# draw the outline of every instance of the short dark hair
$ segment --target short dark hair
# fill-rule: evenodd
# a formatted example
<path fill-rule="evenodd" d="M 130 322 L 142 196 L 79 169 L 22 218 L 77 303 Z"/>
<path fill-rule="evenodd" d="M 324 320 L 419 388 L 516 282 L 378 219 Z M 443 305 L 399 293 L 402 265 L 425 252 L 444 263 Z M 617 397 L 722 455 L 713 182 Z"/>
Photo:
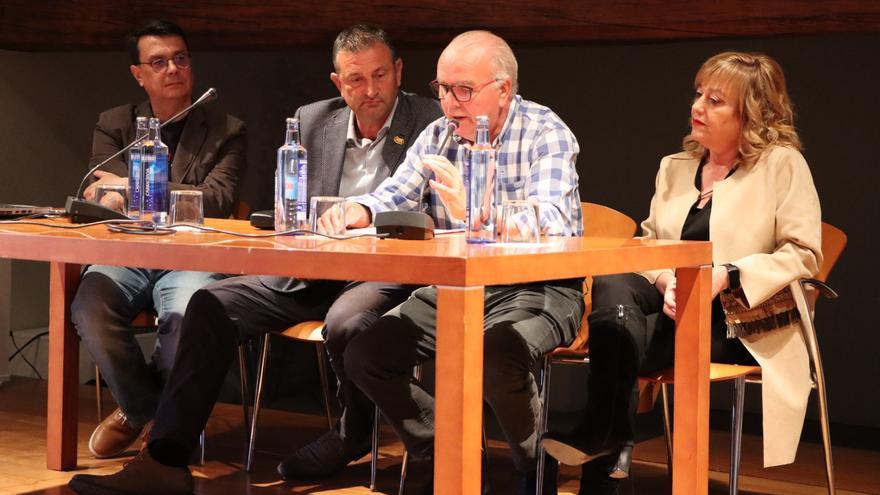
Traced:
<path fill-rule="evenodd" d="M 383 43 L 389 48 L 392 60 L 397 60 L 397 55 L 394 46 L 387 32 L 383 29 L 376 26 L 362 24 L 358 24 L 349 27 L 340 32 L 333 44 L 332 57 L 333 68 L 338 71 L 337 62 L 337 56 L 339 52 L 343 51 L 355 53 L 368 48 L 372 46 L 376 43 Z"/>
<path fill-rule="evenodd" d="M 189 51 L 189 46 L 185 32 L 176 24 L 172 22 L 163 20 L 151 20 L 126 36 L 126 47 L 130 55 L 133 64 L 136 65 L 140 63 L 140 57 L 138 43 L 140 38 L 147 36 L 156 36 L 160 37 L 167 36 L 180 36 Z"/>

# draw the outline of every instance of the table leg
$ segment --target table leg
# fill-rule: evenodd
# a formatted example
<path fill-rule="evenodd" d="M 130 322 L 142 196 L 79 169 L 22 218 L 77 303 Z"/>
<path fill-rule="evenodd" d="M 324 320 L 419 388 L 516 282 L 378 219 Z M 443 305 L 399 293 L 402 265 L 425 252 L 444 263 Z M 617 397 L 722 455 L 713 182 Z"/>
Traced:
<path fill-rule="evenodd" d="M 76 467 L 77 457 L 78 382 L 78 339 L 70 318 L 70 305 L 76 290 L 80 274 L 80 265 L 52 262 L 50 266 L 49 351 L 47 436 L 47 468 L 54 470 L 67 470 Z"/>
<path fill-rule="evenodd" d="M 481 484 L 482 384 L 484 287 L 444 287 L 438 288 L 437 313 L 435 470 L 434 493 L 443 494 L 480 494 Z"/>
<path fill-rule="evenodd" d="M 708 491 L 709 407 L 709 366 L 711 334 L 711 265 L 698 267 L 681 268 L 676 271 L 676 285 L 677 313 L 675 349 L 674 402 L 675 406 L 673 434 L 673 493 L 705 495 Z"/>

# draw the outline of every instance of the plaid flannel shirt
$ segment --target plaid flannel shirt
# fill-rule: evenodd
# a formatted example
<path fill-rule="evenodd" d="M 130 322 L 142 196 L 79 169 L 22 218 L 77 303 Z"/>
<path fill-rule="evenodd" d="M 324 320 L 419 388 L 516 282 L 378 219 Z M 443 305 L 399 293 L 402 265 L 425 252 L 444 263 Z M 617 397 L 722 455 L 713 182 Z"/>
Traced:
<path fill-rule="evenodd" d="M 548 108 L 524 99 L 518 95 L 512 100 L 502 131 L 493 142 L 496 153 L 497 179 L 496 184 L 495 205 L 499 206 L 505 200 L 528 199 L 539 203 L 541 232 L 545 235 L 582 236 L 583 229 L 576 163 L 579 148 L 576 138 L 562 120 Z M 437 153 L 446 133 L 447 119 L 442 117 L 426 127 L 410 148 L 404 161 L 392 176 L 385 179 L 373 193 L 348 199 L 368 207 L 374 216 L 380 212 L 395 210 L 418 211 L 424 204 L 438 229 L 465 228 L 464 219 L 453 219 L 427 181 L 432 173 L 421 165 L 420 156 Z M 470 161 L 470 145 L 464 140 L 453 139 L 444 156 L 462 172 Z"/>

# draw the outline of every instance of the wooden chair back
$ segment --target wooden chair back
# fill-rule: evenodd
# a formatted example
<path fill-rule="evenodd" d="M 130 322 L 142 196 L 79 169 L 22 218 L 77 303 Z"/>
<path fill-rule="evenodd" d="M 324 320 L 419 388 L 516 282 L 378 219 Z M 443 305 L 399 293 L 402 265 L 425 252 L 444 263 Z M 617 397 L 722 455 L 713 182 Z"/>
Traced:
<path fill-rule="evenodd" d="M 597 237 L 616 237 L 630 238 L 636 233 L 636 222 L 628 216 L 610 207 L 594 203 L 581 202 L 584 226 L 584 236 Z M 591 311 L 591 295 L 592 277 L 587 277 L 584 282 L 584 293 L 585 311 L 577 334 L 573 342 L 567 347 L 560 347 L 551 352 L 551 355 L 566 355 L 570 354 L 585 355 L 587 351 L 588 331 L 587 317 Z"/>

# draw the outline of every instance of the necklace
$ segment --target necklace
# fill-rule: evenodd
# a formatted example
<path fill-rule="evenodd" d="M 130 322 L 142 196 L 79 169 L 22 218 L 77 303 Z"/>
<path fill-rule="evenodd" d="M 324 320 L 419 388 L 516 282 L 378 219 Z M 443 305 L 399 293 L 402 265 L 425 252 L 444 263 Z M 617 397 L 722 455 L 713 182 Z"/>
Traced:
<path fill-rule="evenodd" d="M 712 196 L 714 188 L 701 193 L 700 193 L 699 197 L 700 201 L 704 200 Z"/>

